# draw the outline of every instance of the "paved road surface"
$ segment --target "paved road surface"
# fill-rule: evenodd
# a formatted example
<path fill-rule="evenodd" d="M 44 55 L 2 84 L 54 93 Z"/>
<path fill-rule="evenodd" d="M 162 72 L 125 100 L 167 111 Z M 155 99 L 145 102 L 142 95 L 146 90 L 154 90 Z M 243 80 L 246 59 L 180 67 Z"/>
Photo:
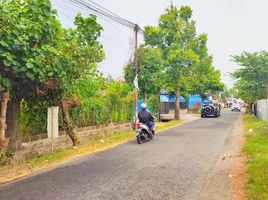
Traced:
<path fill-rule="evenodd" d="M 17 182 L 6 185 L 0 187 L 0 199 L 3 200 L 151 200 L 155 199 L 160 200 L 195 200 L 199 198 L 201 189 L 219 157 L 225 141 L 231 128 L 240 115 L 239 113 L 232 113 L 229 111 L 223 112 L 220 118 L 212 118 L 200 119 L 182 126 L 171 129 L 156 136 L 153 141 L 140 145 L 133 141 L 127 143 L 106 151 L 87 156 L 76 161 L 62 166 L 48 172 L 27 178 Z"/>

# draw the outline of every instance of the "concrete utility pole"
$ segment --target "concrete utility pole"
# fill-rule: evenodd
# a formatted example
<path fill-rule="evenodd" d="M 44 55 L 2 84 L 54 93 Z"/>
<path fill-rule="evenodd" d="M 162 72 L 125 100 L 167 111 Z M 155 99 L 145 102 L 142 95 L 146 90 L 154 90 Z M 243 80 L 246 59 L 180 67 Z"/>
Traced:
<path fill-rule="evenodd" d="M 134 41 L 135 53 L 134 57 L 135 69 L 135 78 L 134 82 L 137 81 L 138 83 L 138 36 L 139 26 L 136 24 L 135 23 L 134 30 Z M 135 91 L 134 90 L 135 96 L 134 94 L 135 98 L 134 100 L 135 110 L 135 122 L 134 120 L 135 125 L 135 129 L 137 128 L 136 121 L 137 123 L 138 115 L 138 87 L 137 89 L 136 85 L 138 85 L 137 83 L 135 86 Z"/>

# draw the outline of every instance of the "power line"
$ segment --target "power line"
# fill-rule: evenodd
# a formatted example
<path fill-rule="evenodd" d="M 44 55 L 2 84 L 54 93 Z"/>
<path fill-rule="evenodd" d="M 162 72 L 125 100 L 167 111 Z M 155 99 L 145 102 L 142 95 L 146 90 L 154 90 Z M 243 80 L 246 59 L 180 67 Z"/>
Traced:
<path fill-rule="evenodd" d="M 75 16 L 73 14 L 74 11 L 69 8 L 70 7 L 64 7 L 66 6 L 61 7 L 55 6 L 55 7 L 58 11 L 58 13 L 70 19 L 74 20 Z M 114 40 L 104 35 L 105 32 L 103 32 L 100 37 L 101 38 L 112 44 L 118 48 L 122 49 L 126 49 L 121 44 Z M 128 34 L 121 30 L 117 27 L 115 25 L 113 21 L 112 24 L 109 20 L 109 19 L 102 17 L 103 21 L 104 20 L 116 30 L 128 39 L 131 40 L 131 38 Z M 70 12 L 66 12 L 68 13 L 67 15 L 65 11 L 64 13 L 64 10 L 68 10 Z M 84 10 L 87 11 L 88 13 L 88 10 Z M 69 16 L 72 15 L 74 16 Z M 129 54 L 129 52 L 127 53 Z M 129 57 L 129 55 L 127 56 Z"/>
<path fill-rule="evenodd" d="M 107 41 L 111 43 L 117 47 L 118 48 L 123 49 L 121 50 L 125 49 L 125 47 L 113 40 L 111 38 L 104 35 L 101 35 L 101 39 L 102 38 Z"/>
<path fill-rule="evenodd" d="M 74 4 L 82 6 L 92 11 L 99 16 L 103 16 L 120 24 L 129 28 L 134 29 L 137 25 L 127 20 L 112 12 L 105 8 L 90 0 L 91 3 L 87 2 L 83 0 L 68 0 L 70 1 Z M 143 34 L 144 34 L 144 31 L 139 27 L 138 26 L 138 31 Z M 93 3 L 94 5 L 91 4 Z M 97 6 L 99 7 L 96 7 Z"/>
<path fill-rule="evenodd" d="M 129 34 L 122 30 L 118 27 L 116 25 L 114 21 L 105 17 L 101 16 L 100 15 L 99 20 L 103 20 L 103 21 L 107 22 L 107 24 L 114 28 L 117 31 L 125 37 L 129 39 L 131 39 L 131 36 Z M 72 19 L 73 21 L 75 17 L 75 13 L 72 17 L 62 10 L 68 10 L 68 12 L 69 14 L 74 12 L 76 11 L 72 10 L 68 7 L 61 7 L 55 6 L 55 7 L 58 11 L 58 12 L 66 17 Z M 86 9 L 83 7 L 79 5 L 71 3 L 73 4 L 73 5 L 78 7 L 78 8 L 83 10 L 84 11 L 88 12 L 88 9 Z"/>
<path fill-rule="evenodd" d="M 89 9 L 97 14 L 99 14 L 115 21 L 120 24 L 133 29 L 135 25 L 136 24 L 129 23 L 125 21 L 120 18 L 116 18 L 118 17 L 112 15 L 97 8 L 82 0 L 69 0 L 71 1 L 78 4 L 78 5 L 82 5 L 87 8 Z"/>
<path fill-rule="evenodd" d="M 87 0 L 89 1 L 100 8 L 115 16 L 122 19 L 127 22 L 131 24 L 135 25 L 135 24 L 123 18 L 109 10 L 98 4 L 91 0 Z"/>

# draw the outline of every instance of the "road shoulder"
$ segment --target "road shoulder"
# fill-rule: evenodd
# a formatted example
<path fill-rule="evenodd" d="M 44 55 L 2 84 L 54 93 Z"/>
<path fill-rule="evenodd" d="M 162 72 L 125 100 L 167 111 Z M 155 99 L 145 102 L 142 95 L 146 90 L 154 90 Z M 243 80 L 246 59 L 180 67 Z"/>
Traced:
<path fill-rule="evenodd" d="M 200 195 L 200 200 L 236 200 L 245 200 L 245 190 L 246 174 L 247 170 L 246 165 L 246 156 L 242 153 L 242 148 L 245 142 L 245 137 L 243 131 L 243 121 L 241 116 L 234 124 L 229 133 L 228 137 L 226 138 L 224 146 L 220 156 L 215 166 L 210 173 L 206 182 L 201 190 Z"/>

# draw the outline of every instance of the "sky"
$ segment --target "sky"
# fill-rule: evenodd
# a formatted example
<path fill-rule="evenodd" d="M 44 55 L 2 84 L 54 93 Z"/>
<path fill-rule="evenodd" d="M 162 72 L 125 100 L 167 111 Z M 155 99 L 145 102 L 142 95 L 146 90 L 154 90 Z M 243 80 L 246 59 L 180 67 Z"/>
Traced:
<path fill-rule="evenodd" d="M 253 52 L 255 51 L 268 50 L 268 0 L 182 0 L 178 1 L 173 0 L 173 4 L 179 8 L 183 5 L 187 5 L 191 7 L 193 11 L 193 18 L 196 22 L 197 34 L 204 33 L 208 34 L 208 45 L 209 54 L 213 55 L 213 63 L 215 68 L 221 71 L 221 79 L 228 87 L 232 87 L 233 82 L 228 74 L 238 68 L 237 64 L 231 61 L 231 55 L 238 55 L 245 51 Z M 98 17 L 99 23 L 104 27 L 99 41 L 103 44 L 106 56 L 104 61 L 100 65 L 100 70 L 105 76 L 110 75 L 115 78 L 123 75 L 123 68 L 133 54 L 133 41 L 134 35 L 133 30 L 112 22 L 102 17 Z M 159 17 L 172 2 L 169 0 L 91 0 L 122 17 L 142 27 L 149 25 L 153 26 L 157 26 Z M 72 27 L 74 16 L 79 12 L 85 15 L 91 12 L 73 5 L 69 0 L 52 0 L 53 7 L 58 10 L 58 16 L 64 27 Z M 143 43 L 143 38 L 139 34 L 139 43 Z"/>

